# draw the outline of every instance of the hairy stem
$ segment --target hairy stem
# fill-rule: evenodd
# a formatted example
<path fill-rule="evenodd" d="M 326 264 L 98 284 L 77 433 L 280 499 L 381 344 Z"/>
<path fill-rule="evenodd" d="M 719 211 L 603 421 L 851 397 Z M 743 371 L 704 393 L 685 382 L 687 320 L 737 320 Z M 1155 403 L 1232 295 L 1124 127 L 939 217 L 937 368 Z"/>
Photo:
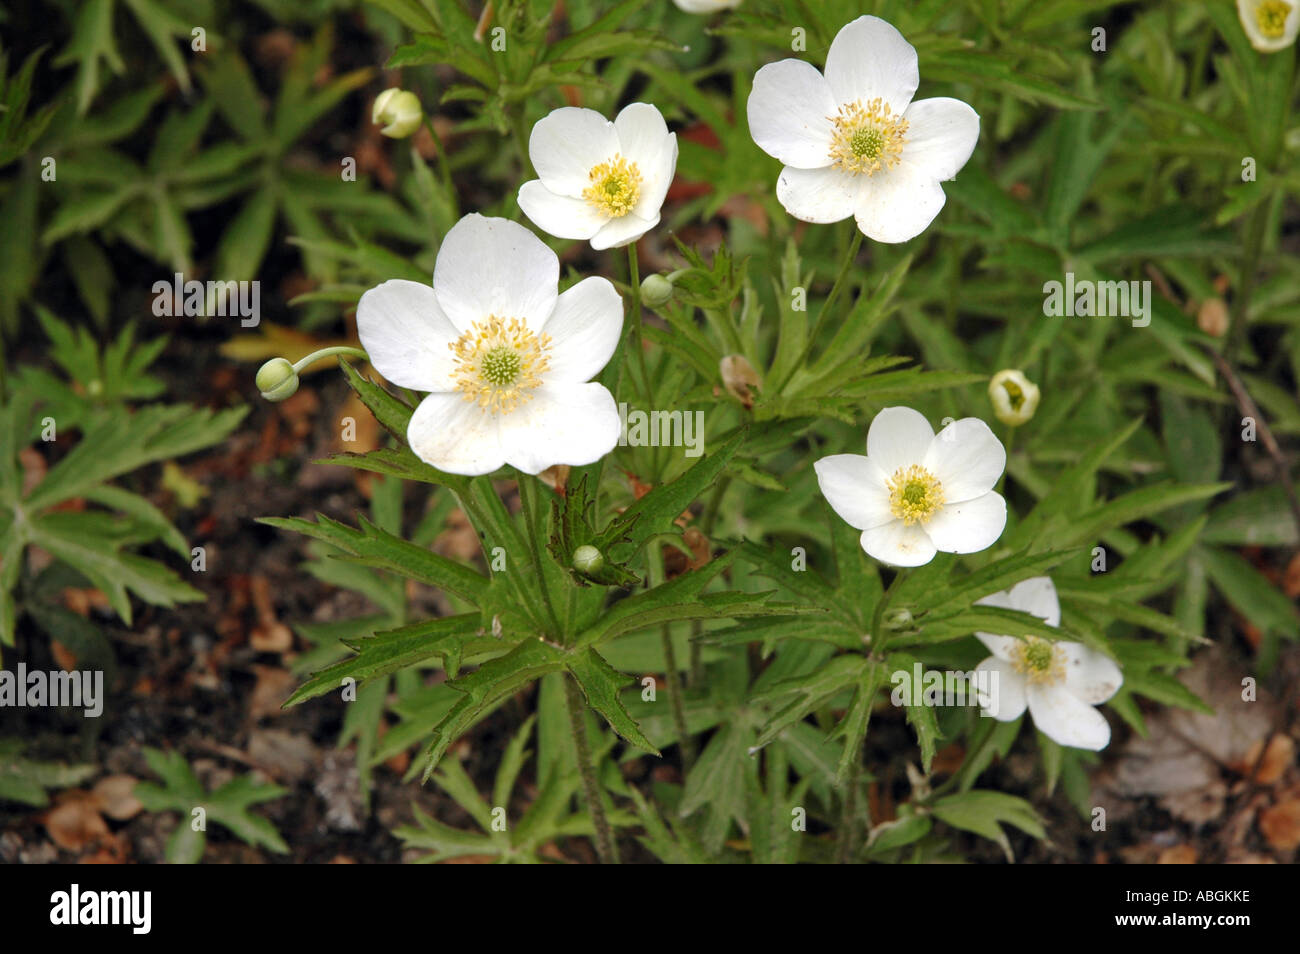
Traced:
<path fill-rule="evenodd" d="M 596 771 L 587 739 L 584 704 L 581 690 L 573 676 L 565 676 L 565 689 L 572 736 L 575 746 L 584 795 L 592 820 L 595 833 L 595 848 L 602 864 L 615 864 L 619 862 L 616 845 L 605 812 L 596 776 Z"/>
<path fill-rule="evenodd" d="M 859 253 L 863 239 L 863 233 L 854 225 L 853 236 L 846 254 L 841 263 L 839 271 L 826 300 L 819 311 L 814 327 L 806 341 L 800 359 L 791 365 L 790 375 L 794 374 L 796 370 L 806 365 L 832 311 L 834 305 L 844 285 L 848 274 Z"/>

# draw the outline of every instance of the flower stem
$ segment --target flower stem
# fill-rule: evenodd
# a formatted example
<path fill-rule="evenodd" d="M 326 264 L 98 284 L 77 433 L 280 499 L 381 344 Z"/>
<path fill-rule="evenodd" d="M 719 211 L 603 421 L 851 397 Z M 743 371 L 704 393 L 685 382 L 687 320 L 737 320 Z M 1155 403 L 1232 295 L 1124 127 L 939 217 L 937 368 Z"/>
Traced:
<path fill-rule="evenodd" d="M 328 357 L 340 355 L 349 355 L 369 362 L 369 356 L 363 349 L 347 346 L 334 346 L 321 349 L 302 358 L 293 364 L 293 368 L 296 373 L 300 373 L 308 366 L 318 361 Z"/>
<path fill-rule="evenodd" d="M 845 282 L 847 276 L 860 250 L 864 234 L 854 225 L 853 236 L 836 278 L 827 298 L 819 311 L 813 330 L 807 339 L 800 359 L 791 365 L 790 376 L 807 363 Z"/>
<path fill-rule="evenodd" d="M 444 145 L 429 116 L 426 113 L 423 117 L 423 124 L 428 131 L 433 141 L 437 151 L 437 160 L 440 177 L 449 196 L 454 200 L 456 193 Z"/>
<path fill-rule="evenodd" d="M 1228 339 L 1225 348 L 1225 356 L 1230 362 L 1246 341 L 1249 306 L 1258 274 L 1258 266 L 1268 221 L 1268 203 L 1263 203 L 1254 209 L 1247 224 L 1241 269 L 1236 297 L 1234 301 Z"/>
<path fill-rule="evenodd" d="M 632 344 L 637 358 L 639 370 L 646 399 L 652 410 L 654 403 L 651 384 L 646 363 L 643 342 L 643 320 L 637 244 L 634 240 L 628 246 L 629 280 L 632 296 L 632 306 L 633 317 L 631 329 Z"/>
<path fill-rule="evenodd" d="M 595 848 L 602 864 L 615 864 L 619 862 L 616 845 L 605 813 L 596 777 L 596 772 L 587 738 L 584 707 L 581 690 L 576 680 L 570 675 L 566 675 L 565 682 L 566 699 L 570 722 L 584 794 L 592 820 L 595 833 Z"/>
<path fill-rule="evenodd" d="M 555 628 L 553 634 L 555 640 L 562 641 L 566 636 L 565 629 L 551 599 L 542 564 L 542 554 L 537 533 L 539 508 L 537 498 L 537 489 L 540 482 L 536 478 L 520 473 L 518 483 L 520 499 L 526 526 L 526 535 L 537 578 L 539 582 L 545 608 Z"/>
<path fill-rule="evenodd" d="M 840 824 L 836 840 L 836 864 L 848 864 L 852 859 L 854 846 L 858 839 L 857 824 L 857 797 L 862 767 L 861 751 L 859 753 L 847 784 L 847 790 L 844 796 Z"/>

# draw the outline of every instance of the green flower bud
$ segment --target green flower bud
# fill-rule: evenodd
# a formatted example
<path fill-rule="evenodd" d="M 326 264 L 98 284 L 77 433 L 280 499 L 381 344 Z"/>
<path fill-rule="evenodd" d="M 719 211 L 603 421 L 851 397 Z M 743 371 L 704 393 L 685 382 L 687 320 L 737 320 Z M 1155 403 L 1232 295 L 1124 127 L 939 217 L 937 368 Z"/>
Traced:
<path fill-rule="evenodd" d="M 277 357 L 266 362 L 257 372 L 255 383 L 263 398 L 273 403 L 285 400 L 293 395 L 299 387 L 299 376 L 293 365 L 283 357 Z"/>
<path fill-rule="evenodd" d="M 1018 426 L 1027 422 L 1033 417 L 1040 400 L 1040 392 L 1038 387 L 1027 379 L 1021 371 L 1013 369 L 1006 369 L 995 374 L 990 381 L 988 392 L 996 415 L 1001 422 L 1013 426 Z"/>
<path fill-rule="evenodd" d="M 572 558 L 574 568 L 583 574 L 589 576 L 600 571 L 604 566 L 604 558 L 599 549 L 590 545 L 582 545 L 575 549 Z"/>
<path fill-rule="evenodd" d="M 384 136 L 397 139 L 406 138 L 413 134 L 420 125 L 423 117 L 422 105 L 414 93 L 397 88 L 391 88 L 381 93 L 375 100 L 372 112 L 372 122 L 383 125 L 380 131 Z"/>
<path fill-rule="evenodd" d="M 884 627 L 891 630 L 900 630 L 909 627 L 913 622 L 913 616 L 909 609 L 905 608 L 898 608 L 888 612 L 884 620 Z"/>
<path fill-rule="evenodd" d="M 672 281 L 667 277 L 657 274 L 651 274 L 642 281 L 640 288 L 640 294 L 643 304 L 650 307 L 659 307 L 664 305 L 672 299 L 674 288 Z"/>

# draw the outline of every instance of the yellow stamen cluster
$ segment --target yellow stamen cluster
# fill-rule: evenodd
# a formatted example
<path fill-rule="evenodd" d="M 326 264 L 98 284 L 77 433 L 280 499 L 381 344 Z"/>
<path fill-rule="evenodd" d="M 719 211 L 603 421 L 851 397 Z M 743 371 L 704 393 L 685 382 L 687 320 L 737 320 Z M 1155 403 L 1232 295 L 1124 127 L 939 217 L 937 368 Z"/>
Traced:
<path fill-rule="evenodd" d="M 1261 34 L 1270 39 L 1278 39 L 1284 35 L 1286 21 L 1291 10 L 1291 6 L 1282 0 L 1264 0 L 1256 9 L 1256 18 Z"/>
<path fill-rule="evenodd" d="M 1048 686 L 1058 684 L 1064 681 L 1066 674 L 1066 657 L 1063 649 L 1050 641 L 1036 637 L 1028 637 L 1018 642 L 1012 654 L 1012 665 L 1014 670 L 1024 676 L 1030 684 Z"/>
<path fill-rule="evenodd" d="M 583 191 L 583 198 L 610 217 L 619 218 L 629 213 L 636 206 L 643 179 L 637 165 L 618 154 L 611 160 L 598 164 L 589 171 L 589 180 L 593 183 Z"/>
<path fill-rule="evenodd" d="M 549 367 L 550 336 L 544 334 L 539 336 L 530 331 L 522 319 L 493 317 L 477 322 L 449 346 L 454 353 L 457 367 L 453 374 L 456 389 L 462 392 L 464 400 L 473 401 L 489 413 L 510 413 L 522 402 L 531 401 L 533 390 L 541 384 L 541 376 Z"/>
<path fill-rule="evenodd" d="M 868 102 L 865 107 L 858 101 L 840 106 L 838 114 L 830 118 L 834 129 L 829 157 L 837 168 L 855 175 L 862 174 L 873 175 L 882 168 L 891 168 L 899 162 L 906 139 L 908 124 L 901 116 L 894 116 L 889 105 L 877 98 Z"/>
<path fill-rule="evenodd" d="M 906 468 L 900 468 L 886 481 L 890 496 L 890 508 L 892 515 L 909 526 L 919 522 L 924 525 L 942 508 L 945 498 L 940 481 L 924 467 L 913 465 Z"/>

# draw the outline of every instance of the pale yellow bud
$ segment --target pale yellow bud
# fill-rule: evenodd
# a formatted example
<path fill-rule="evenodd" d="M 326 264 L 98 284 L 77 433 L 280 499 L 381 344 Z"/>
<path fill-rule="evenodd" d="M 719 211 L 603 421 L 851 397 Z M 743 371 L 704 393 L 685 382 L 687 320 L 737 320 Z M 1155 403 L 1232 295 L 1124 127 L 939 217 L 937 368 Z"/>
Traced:
<path fill-rule="evenodd" d="M 398 139 L 409 137 L 417 130 L 421 123 L 423 116 L 421 103 L 415 94 L 398 88 L 390 88 L 381 93 L 375 100 L 372 113 L 372 122 L 383 125 L 380 132 L 387 137 Z"/>
<path fill-rule="evenodd" d="M 1023 425 L 1033 417 L 1040 400 L 1040 392 L 1038 386 L 1029 381 L 1021 371 L 1013 369 L 1005 369 L 994 375 L 990 381 L 988 391 L 997 418 L 1004 423 L 1013 426 Z"/>

